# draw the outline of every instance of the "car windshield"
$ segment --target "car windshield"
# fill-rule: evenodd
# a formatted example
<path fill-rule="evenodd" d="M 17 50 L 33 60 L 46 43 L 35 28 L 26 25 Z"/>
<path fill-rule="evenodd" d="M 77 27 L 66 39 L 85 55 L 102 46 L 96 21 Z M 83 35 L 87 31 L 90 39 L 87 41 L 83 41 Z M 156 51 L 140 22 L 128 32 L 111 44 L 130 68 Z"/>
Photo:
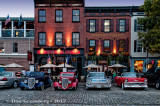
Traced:
<path fill-rule="evenodd" d="M 136 73 L 122 73 L 122 75 L 120 76 L 125 77 L 138 77 Z"/>
<path fill-rule="evenodd" d="M 2 72 L 1 71 L 0 76 L 11 77 L 12 76 L 12 72 Z"/>
<path fill-rule="evenodd" d="M 97 77 L 104 78 L 105 76 L 105 74 L 103 73 L 91 73 L 90 72 L 89 77 Z"/>
<path fill-rule="evenodd" d="M 43 73 L 39 72 L 32 72 L 31 74 L 30 72 L 30 77 L 43 77 L 45 75 Z"/>
<path fill-rule="evenodd" d="M 70 76 L 70 77 L 74 76 L 74 74 L 68 73 L 62 73 L 61 76 Z"/>

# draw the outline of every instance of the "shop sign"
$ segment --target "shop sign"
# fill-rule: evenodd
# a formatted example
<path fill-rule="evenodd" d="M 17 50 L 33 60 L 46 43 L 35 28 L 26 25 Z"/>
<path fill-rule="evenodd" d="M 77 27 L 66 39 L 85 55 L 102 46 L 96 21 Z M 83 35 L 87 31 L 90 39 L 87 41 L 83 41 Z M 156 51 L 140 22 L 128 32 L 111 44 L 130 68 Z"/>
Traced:
<path fill-rule="evenodd" d="M 40 52 L 42 51 L 38 50 L 37 53 L 38 54 L 64 54 L 64 50 L 59 50 L 61 51 L 57 50 L 44 50 L 44 52 L 42 53 Z M 65 54 L 80 54 L 81 53 L 80 50 L 67 50 L 66 49 Z"/>
<path fill-rule="evenodd" d="M 94 34 L 91 36 L 98 37 L 120 37 L 125 35 L 123 34 Z"/>

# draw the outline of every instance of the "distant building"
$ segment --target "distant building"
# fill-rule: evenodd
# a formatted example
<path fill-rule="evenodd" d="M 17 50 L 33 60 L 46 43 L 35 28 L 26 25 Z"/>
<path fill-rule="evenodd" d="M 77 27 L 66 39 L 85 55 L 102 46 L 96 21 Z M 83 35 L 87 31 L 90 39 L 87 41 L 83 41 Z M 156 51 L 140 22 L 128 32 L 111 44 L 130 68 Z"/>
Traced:
<path fill-rule="evenodd" d="M 0 65 L 5 65 L 13 63 L 16 63 L 22 65 L 26 70 L 30 69 L 30 65 L 32 64 L 33 66 L 34 62 L 34 57 L 32 57 L 32 61 L 30 62 L 28 61 L 27 52 L 29 51 L 33 52 L 34 42 L 34 18 L 31 18 L 23 17 L 23 21 L 20 26 L 18 26 L 19 18 L 20 17 L 11 17 L 11 22 L 8 23 L 6 27 L 5 25 L 6 17 L 0 17 Z"/>

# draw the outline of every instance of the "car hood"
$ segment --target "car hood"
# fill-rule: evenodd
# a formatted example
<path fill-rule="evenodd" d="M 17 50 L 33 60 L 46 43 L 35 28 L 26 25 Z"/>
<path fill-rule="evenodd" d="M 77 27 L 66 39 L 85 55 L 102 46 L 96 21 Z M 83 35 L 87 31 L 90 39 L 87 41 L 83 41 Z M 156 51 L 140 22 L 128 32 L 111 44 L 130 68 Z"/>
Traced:
<path fill-rule="evenodd" d="M 111 80 L 107 78 L 103 78 L 93 77 L 91 78 L 87 78 L 90 79 L 93 81 L 91 82 L 106 82 L 107 80 Z"/>
<path fill-rule="evenodd" d="M 145 78 L 133 78 L 125 77 L 123 78 L 124 80 L 127 79 L 128 81 L 129 82 L 144 82 L 145 80 Z"/>

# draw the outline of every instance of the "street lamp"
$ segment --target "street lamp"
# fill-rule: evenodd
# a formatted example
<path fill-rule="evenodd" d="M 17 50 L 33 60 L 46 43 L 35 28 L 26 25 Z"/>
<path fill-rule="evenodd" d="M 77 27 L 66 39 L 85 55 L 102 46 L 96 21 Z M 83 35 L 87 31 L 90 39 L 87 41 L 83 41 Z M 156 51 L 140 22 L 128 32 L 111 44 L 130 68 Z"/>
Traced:
<path fill-rule="evenodd" d="M 65 43 L 63 44 L 64 48 L 64 69 L 65 67 L 65 51 L 66 47 Z"/>

